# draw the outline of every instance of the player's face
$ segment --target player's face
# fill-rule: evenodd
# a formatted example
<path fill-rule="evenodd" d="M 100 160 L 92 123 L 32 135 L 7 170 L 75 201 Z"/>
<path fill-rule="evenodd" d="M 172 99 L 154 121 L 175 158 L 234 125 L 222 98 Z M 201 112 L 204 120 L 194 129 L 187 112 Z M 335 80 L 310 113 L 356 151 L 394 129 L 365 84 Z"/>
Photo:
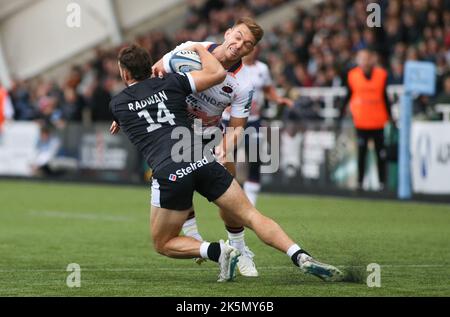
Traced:
<path fill-rule="evenodd" d="M 228 60 L 235 61 L 239 60 L 243 57 L 250 53 L 254 48 L 256 42 L 254 37 L 248 28 L 245 24 L 241 24 L 231 29 L 227 30 L 225 34 L 225 40 L 223 44 L 225 48 L 225 56 Z"/>

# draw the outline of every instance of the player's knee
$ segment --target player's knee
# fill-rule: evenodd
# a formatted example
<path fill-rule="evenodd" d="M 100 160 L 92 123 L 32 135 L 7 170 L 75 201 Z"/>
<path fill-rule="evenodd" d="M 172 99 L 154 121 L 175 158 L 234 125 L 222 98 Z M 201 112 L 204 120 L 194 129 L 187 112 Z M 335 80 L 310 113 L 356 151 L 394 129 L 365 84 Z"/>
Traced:
<path fill-rule="evenodd" d="M 157 252 L 162 255 L 165 255 L 166 251 L 165 244 L 166 246 L 166 241 L 161 240 L 156 238 L 153 238 L 153 246 L 156 252 Z"/>

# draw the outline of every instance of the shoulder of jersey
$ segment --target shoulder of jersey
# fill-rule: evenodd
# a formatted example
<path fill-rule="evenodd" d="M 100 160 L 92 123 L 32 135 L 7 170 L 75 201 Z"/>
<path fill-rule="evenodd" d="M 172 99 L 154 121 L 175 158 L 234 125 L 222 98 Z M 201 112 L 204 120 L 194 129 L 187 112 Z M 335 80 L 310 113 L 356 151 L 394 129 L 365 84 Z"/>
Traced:
<path fill-rule="evenodd" d="M 244 63 L 237 73 L 234 74 L 235 78 L 239 81 L 240 84 L 245 85 L 243 84 L 248 84 L 250 83 L 248 79 L 249 79 L 250 73 L 251 75 L 250 70 Z"/>
<path fill-rule="evenodd" d="M 268 69 L 269 68 L 267 64 L 261 61 L 257 60 L 256 63 L 257 67 L 265 69 Z"/>
<path fill-rule="evenodd" d="M 202 42 L 198 42 L 192 41 L 193 45 L 194 43 L 198 43 L 202 45 L 207 48 L 211 45 L 215 43 L 214 42 L 206 41 Z"/>
<path fill-rule="evenodd" d="M 174 50 L 182 50 L 184 48 L 191 46 L 195 44 L 200 44 L 205 47 L 208 48 L 211 44 L 215 44 L 212 42 L 206 41 L 202 42 L 194 41 L 187 41 L 178 45 Z"/>
<path fill-rule="evenodd" d="M 128 88 L 126 88 L 124 89 L 118 93 L 113 96 L 112 97 L 110 101 L 111 105 L 113 103 L 120 103 L 121 100 L 125 98 L 126 94 L 125 96 L 125 90 Z"/>

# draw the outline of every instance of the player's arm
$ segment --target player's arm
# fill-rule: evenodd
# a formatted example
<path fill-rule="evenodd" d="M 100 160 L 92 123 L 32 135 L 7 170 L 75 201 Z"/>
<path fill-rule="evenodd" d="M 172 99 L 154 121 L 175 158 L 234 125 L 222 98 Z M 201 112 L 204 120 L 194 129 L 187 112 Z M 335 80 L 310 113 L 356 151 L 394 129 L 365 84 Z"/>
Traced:
<path fill-rule="evenodd" d="M 286 106 L 290 108 L 294 107 L 294 103 L 291 99 L 280 96 L 273 85 L 271 85 L 263 88 L 264 94 L 267 100 L 274 102 L 279 105 Z"/>
<path fill-rule="evenodd" d="M 166 54 L 152 66 L 152 77 L 162 77 L 171 72 L 169 65 L 170 58 L 178 51 L 183 49 L 187 49 L 191 46 L 195 44 L 195 42 L 189 41 L 188 41 L 179 45 L 174 49 Z"/>
<path fill-rule="evenodd" d="M 152 66 L 152 77 L 163 77 L 166 73 L 166 72 L 163 65 L 163 60 L 162 58 Z"/>
<path fill-rule="evenodd" d="M 223 163 L 232 161 L 229 155 L 233 155 L 236 148 L 240 141 L 247 123 L 247 117 L 243 118 L 239 118 L 231 116 L 228 126 L 225 131 L 223 138 L 219 145 L 216 147 L 215 154 L 219 162 Z"/>
<path fill-rule="evenodd" d="M 113 113 L 113 100 L 111 100 L 109 106 L 110 111 L 113 118 L 112 125 L 111 123 L 110 130 L 110 134 L 112 135 L 116 135 L 120 131 L 120 127 L 118 121 L 115 117 Z"/>
<path fill-rule="evenodd" d="M 190 72 L 195 84 L 195 88 L 196 92 L 203 91 L 224 81 L 227 75 L 226 71 L 218 60 L 210 53 L 207 50 L 203 45 L 199 44 L 195 44 L 185 49 L 195 51 L 199 55 L 202 65 L 202 69 L 200 70 Z"/>
<path fill-rule="evenodd" d="M 115 121 L 113 121 L 110 127 L 110 134 L 113 135 L 117 134 L 120 130 L 120 128 L 119 124 Z"/>

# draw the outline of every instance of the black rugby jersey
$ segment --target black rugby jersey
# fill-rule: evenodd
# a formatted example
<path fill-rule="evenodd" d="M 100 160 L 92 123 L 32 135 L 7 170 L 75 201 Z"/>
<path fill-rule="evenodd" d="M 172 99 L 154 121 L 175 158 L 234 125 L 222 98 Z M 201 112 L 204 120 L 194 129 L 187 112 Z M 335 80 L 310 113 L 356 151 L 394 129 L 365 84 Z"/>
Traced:
<path fill-rule="evenodd" d="M 185 127 L 192 131 L 192 121 L 188 117 L 185 100 L 188 95 L 195 91 L 195 84 L 190 74 L 186 73 L 167 74 L 164 78 L 150 78 L 135 84 L 125 89 L 113 98 L 110 103 L 110 109 L 115 120 L 119 125 L 121 129 L 142 154 L 151 168 L 155 170 L 163 167 L 172 162 L 171 157 L 172 146 L 181 140 L 170 137 L 176 127 Z M 193 151 L 194 141 L 182 144 L 190 144 L 185 150 Z"/>

